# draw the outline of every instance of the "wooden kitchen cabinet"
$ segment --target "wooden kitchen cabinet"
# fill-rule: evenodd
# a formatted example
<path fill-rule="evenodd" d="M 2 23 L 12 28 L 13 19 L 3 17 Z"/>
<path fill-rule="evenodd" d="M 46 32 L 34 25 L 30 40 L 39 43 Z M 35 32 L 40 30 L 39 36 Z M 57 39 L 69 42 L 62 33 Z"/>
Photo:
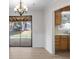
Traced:
<path fill-rule="evenodd" d="M 61 23 L 61 12 L 59 11 L 55 11 L 55 25 L 60 25 Z"/>
<path fill-rule="evenodd" d="M 62 17 L 61 13 L 64 11 L 70 11 L 70 6 L 66 6 L 66 7 L 61 8 L 55 11 L 55 25 L 60 25 L 62 21 Z"/>
<path fill-rule="evenodd" d="M 58 51 L 67 51 L 71 48 L 69 47 L 70 45 L 70 40 L 69 42 L 70 39 L 68 35 L 56 35 L 55 38 L 55 50 Z"/>

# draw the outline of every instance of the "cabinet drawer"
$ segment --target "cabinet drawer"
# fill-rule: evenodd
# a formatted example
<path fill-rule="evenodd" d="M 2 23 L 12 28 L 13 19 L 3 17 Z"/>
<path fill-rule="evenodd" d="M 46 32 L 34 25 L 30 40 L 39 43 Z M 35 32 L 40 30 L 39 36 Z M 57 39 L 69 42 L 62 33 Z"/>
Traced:
<path fill-rule="evenodd" d="M 60 39 L 68 39 L 68 36 L 64 35 L 60 37 L 62 38 Z"/>

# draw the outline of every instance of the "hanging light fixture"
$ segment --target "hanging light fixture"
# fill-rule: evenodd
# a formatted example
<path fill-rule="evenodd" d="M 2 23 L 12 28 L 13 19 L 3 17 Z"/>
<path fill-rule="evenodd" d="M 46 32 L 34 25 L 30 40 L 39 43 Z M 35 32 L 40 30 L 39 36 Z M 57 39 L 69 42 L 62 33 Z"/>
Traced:
<path fill-rule="evenodd" d="M 26 13 L 28 10 L 28 8 L 24 5 L 23 5 L 21 0 L 19 1 L 21 2 L 17 5 L 16 6 L 14 9 L 15 13 L 19 13 L 20 15 L 21 17 L 22 15 L 22 14 Z"/>

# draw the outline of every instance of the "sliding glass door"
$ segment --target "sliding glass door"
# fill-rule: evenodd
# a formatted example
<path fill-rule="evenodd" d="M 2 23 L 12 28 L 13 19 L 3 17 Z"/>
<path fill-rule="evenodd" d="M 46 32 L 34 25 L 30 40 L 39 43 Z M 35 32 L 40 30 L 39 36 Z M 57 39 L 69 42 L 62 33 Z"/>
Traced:
<path fill-rule="evenodd" d="M 15 22 L 9 22 L 9 26 L 10 30 L 9 28 L 10 38 L 10 47 L 31 47 L 32 45 L 32 38 L 31 34 L 32 30 L 31 31 L 32 27 L 31 29 L 32 23 L 31 21 L 17 21 Z"/>

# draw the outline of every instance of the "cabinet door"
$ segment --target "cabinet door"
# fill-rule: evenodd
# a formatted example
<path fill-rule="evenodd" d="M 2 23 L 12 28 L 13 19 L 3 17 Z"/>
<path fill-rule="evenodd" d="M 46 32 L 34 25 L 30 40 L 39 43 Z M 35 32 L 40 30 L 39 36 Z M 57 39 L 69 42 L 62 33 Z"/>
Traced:
<path fill-rule="evenodd" d="M 55 25 L 60 25 L 61 23 L 61 12 L 60 11 L 56 11 L 55 14 Z"/>
<path fill-rule="evenodd" d="M 70 49 L 70 40 L 69 36 L 63 35 L 56 35 L 55 38 L 55 49 L 58 51 L 66 51 Z"/>
<path fill-rule="evenodd" d="M 61 40 L 60 36 L 57 36 L 56 34 L 55 41 L 55 48 L 56 50 L 60 50 L 61 48 Z"/>
<path fill-rule="evenodd" d="M 68 48 L 68 37 L 66 36 L 61 36 L 61 50 L 67 50 Z"/>

